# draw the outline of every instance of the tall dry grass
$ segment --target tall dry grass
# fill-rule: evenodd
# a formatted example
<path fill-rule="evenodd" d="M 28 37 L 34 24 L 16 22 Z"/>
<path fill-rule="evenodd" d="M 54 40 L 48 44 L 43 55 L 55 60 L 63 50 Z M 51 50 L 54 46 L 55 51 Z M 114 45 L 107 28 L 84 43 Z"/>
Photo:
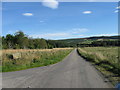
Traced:
<path fill-rule="evenodd" d="M 71 52 L 72 48 L 55 48 L 53 49 L 27 49 L 11 50 L 3 50 L 2 53 L 2 70 L 3 72 L 12 71 L 20 70 L 34 67 L 46 66 L 47 65 L 56 63 L 60 61 L 67 55 Z"/>
<path fill-rule="evenodd" d="M 116 82 L 120 81 L 120 61 L 119 56 L 120 52 L 119 54 L 120 50 L 119 47 L 86 47 L 82 48 L 79 48 L 78 51 L 82 57 L 83 57 L 88 61 L 92 62 L 103 74 L 104 72 L 104 75 L 108 76 L 112 75 L 110 76 L 115 76 L 117 77 L 113 77 L 109 78 L 115 83 L 112 84 L 118 83 Z"/>

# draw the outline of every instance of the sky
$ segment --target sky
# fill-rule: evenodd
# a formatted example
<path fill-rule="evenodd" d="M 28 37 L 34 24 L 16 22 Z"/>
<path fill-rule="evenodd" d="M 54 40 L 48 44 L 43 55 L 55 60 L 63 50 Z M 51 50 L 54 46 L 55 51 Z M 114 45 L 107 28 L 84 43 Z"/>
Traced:
<path fill-rule="evenodd" d="M 55 1 L 64 2 L 119 2 L 119 0 L 57 0 Z M 2 2 L 40 2 L 44 0 L 42 0 L 2 0 Z"/>
<path fill-rule="evenodd" d="M 80 38 L 92 36 L 108 36 L 117 35 L 118 33 L 118 14 L 120 7 L 119 7 L 117 2 L 59 2 L 55 0 L 51 0 L 51 2 L 48 1 L 50 0 L 44 0 L 41 2 L 3 2 L 2 5 L 2 35 L 4 36 L 7 34 L 13 34 L 18 31 L 20 30 L 22 31 L 30 37 L 36 38 L 55 39 L 53 40 L 61 39 L 76 38 Z"/>

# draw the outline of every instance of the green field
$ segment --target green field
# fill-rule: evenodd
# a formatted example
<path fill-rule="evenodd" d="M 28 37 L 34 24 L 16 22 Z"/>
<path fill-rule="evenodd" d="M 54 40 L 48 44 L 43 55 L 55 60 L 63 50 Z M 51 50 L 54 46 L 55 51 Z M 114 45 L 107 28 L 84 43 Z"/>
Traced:
<path fill-rule="evenodd" d="M 45 66 L 56 63 L 62 60 L 63 60 L 63 58 L 69 54 L 73 49 L 69 48 L 60 48 L 56 49 L 37 49 L 29 50 L 25 49 L 19 50 L 3 50 L 2 53 L 3 51 L 2 58 L 2 72 L 14 71 L 21 70 L 29 68 L 44 66 Z"/>
<path fill-rule="evenodd" d="M 119 47 L 82 47 L 84 48 L 79 48 L 78 50 L 79 54 L 83 57 L 88 61 L 89 61 L 94 65 L 95 65 L 96 68 L 101 71 L 101 73 L 105 75 L 105 76 L 109 78 L 109 80 L 111 80 L 113 84 L 118 83 L 116 82 L 120 81 L 120 76 L 119 78 L 120 74 L 120 68 L 119 55 L 117 54 L 119 54 L 118 50 L 119 52 Z"/>

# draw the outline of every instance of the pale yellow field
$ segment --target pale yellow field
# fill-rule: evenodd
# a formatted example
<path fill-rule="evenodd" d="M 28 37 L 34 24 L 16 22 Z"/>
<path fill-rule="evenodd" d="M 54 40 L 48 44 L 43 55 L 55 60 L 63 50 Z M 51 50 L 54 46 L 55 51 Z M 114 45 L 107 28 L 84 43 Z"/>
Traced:
<path fill-rule="evenodd" d="M 68 54 L 74 49 L 70 48 L 54 48 L 52 49 L 26 49 L 10 50 L 2 50 L 2 65 L 3 71 L 12 71 L 24 69 L 35 67 L 44 66 L 51 64 L 52 64 L 56 63 L 60 61 Z"/>

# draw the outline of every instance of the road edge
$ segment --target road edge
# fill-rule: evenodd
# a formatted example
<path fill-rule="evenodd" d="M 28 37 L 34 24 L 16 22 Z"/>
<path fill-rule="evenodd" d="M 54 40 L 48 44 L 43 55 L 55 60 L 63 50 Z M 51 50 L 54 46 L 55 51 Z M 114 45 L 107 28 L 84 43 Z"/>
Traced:
<path fill-rule="evenodd" d="M 114 86 L 107 77 L 106 79 L 105 76 L 98 68 L 97 70 L 97 67 L 95 65 L 88 61 L 87 60 L 84 56 L 82 56 L 78 50 L 78 47 L 76 50 L 79 56 L 80 56 L 93 67 L 101 77 L 103 80 L 105 82 L 112 88 L 114 88 Z M 106 81 L 107 81 L 108 82 L 106 82 Z"/>

